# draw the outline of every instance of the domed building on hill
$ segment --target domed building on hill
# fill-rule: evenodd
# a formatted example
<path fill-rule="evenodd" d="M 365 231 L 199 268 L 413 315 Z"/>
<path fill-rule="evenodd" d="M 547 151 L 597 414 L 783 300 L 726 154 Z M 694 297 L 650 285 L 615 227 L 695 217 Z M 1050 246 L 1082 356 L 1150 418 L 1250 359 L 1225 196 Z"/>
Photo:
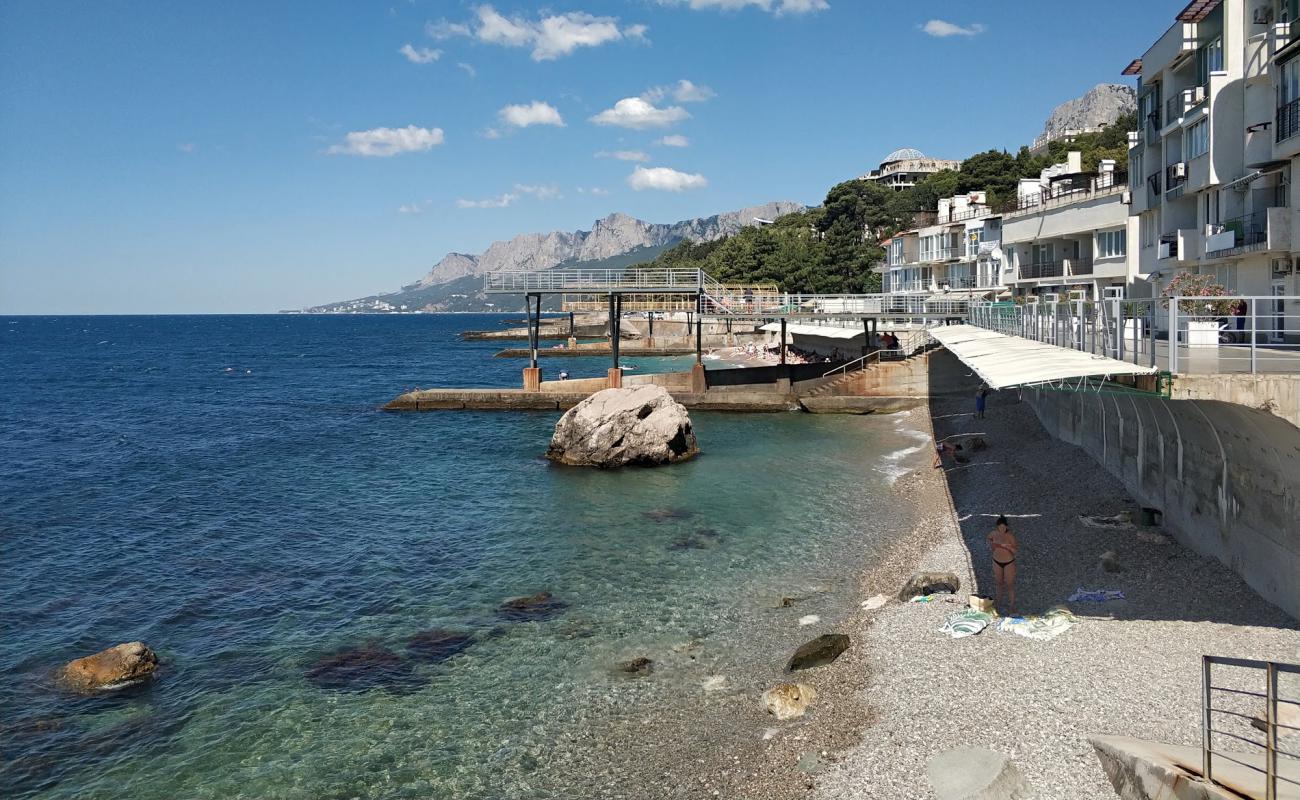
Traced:
<path fill-rule="evenodd" d="M 861 176 L 860 179 L 880 182 L 898 191 L 914 186 L 928 175 L 945 169 L 960 170 L 961 161 L 929 158 L 916 148 L 901 148 L 892 152 L 882 160 L 879 168 Z"/>

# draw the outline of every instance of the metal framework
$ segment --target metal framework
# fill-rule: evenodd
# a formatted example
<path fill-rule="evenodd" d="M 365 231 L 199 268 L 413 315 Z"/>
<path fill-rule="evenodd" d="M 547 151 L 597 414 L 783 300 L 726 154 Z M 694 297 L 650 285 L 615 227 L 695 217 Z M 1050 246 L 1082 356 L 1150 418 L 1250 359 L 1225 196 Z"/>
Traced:
<path fill-rule="evenodd" d="M 1300 755 L 1278 748 L 1278 728 L 1300 733 L 1300 727 L 1284 724 L 1279 721 L 1278 710 L 1280 702 L 1300 707 L 1300 699 L 1283 699 L 1278 696 L 1278 674 L 1288 674 L 1300 677 L 1300 665 L 1268 661 L 1213 656 L 1205 655 L 1202 661 L 1202 747 L 1203 775 L 1206 780 L 1213 781 L 1213 763 L 1215 756 L 1265 775 L 1265 800 L 1276 800 L 1278 793 L 1277 785 L 1280 781 L 1300 787 L 1300 782 L 1279 774 L 1278 761 L 1279 755 L 1300 761 Z M 1217 718 L 1233 717 L 1254 721 L 1251 715 L 1213 704 L 1215 691 L 1237 697 L 1263 699 L 1265 706 L 1263 720 L 1265 741 L 1261 742 L 1215 727 Z M 1243 668 L 1264 672 L 1265 692 L 1252 692 L 1233 687 L 1213 685 L 1213 671 L 1214 666 Z M 1232 756 L 1226 751 L 1214 748 L 1214 738 L 1217 734 L 1264 750 L 1264 769 Z"/>

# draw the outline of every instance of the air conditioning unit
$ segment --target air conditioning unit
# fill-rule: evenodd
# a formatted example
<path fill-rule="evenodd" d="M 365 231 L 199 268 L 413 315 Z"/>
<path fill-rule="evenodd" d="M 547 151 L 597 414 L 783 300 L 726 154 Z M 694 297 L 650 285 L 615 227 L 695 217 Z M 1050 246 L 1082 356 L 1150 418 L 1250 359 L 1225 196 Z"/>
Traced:
<path fill-rule="evenodd" d="M 1196 86 L 1191 91 L 1191 102 L 1193 105 L 1198 104 L 1204 101 L 1206 97 L 1206 86 Z"/>
<path fill-rule="evenodd" d="M 1176 179 L 1186 179 L 1186 162 L 1177 162 L 1172 167 L 1172 176 Z"/>
<path fill-rule="evenodd" d="M 1055 304 L 1059 302 L 1059 295 L 1056 293 L 1047 293 L 1039 296 L 1041 301 L 1050 304 Z"/>
<path fill-rule="evenodd" d="M 1126 205 L 1131 205 L 1133 201 L 1132 191 L 1127 190 L 1122 193 L 1121 198 L 1122 203 Z"/>

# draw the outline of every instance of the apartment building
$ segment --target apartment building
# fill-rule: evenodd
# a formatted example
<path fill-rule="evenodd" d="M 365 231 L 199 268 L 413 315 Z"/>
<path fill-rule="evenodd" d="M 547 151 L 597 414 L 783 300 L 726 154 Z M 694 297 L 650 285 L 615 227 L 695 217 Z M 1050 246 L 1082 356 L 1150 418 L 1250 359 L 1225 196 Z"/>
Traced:
<path fill-rule="evenodd" d="M 915 148 L 901 148 L 887 155 L 878 168 L 863 175 L 858 179 L 877 182 L 899 191 L 914 186 L 929 175 L 942 170 L 960 170 L 961 161 L 929 158 Z"/>
<path fill-rule="evenodd" d="M 1123 72 L 1138 79 L 1139 130 L 1130 134 L 1131 213 L 1137 221 L 1137 268 L 1157 292 L 1181 271 L 1210 275 L 1232 292 L 1259 297 L 1300 294 L 1295 240 L 1297 196 L 1291 180 L 1300 148 L 1300 0 L 1194 0 L 1178 13 L 1171 27 Z"/>
<path fill-rule="evenodd" d="M 1066 161 L 1044 169 L 1039 177 L 1020 180 L 1014 205 L 1004 210 L 1002 221 L 1002 247 L 1005 272 L 1001 280 L 1018 296 L 1067 295 L 1078 292 L 1089 298 L 1145 293 L 1132 286 L 1136 274 L 1135 261 L 1129 256 L 1130 222 L 1127 174 L 1117 170 L 1114 161 L 1103 160 L 1095 173 L 1084 173 L 1081 152 L 1071 151 Z"/>
<path fill-rule="evenodd" d="M 1001 219 L 988 204 L 983 191 L 939 199 L 935 212 L 928 214 L 923 226 L 899 233 L 884 243 L 886 258 L 881 268 L 884 293 L 912 298 L 913 302 L 933 302 L 952 303 L 992 297 L 1005 289 L 1001 284 L 1002 270 L 1000 261 Z"/>

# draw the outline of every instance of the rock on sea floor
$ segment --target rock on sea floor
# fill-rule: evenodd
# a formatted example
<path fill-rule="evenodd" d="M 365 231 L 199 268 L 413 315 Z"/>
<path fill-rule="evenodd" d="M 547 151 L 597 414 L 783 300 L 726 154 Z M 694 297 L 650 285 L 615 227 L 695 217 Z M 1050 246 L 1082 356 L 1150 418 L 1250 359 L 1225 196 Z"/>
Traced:
<path fill-rule="evenodd" d="M 572 465 L 611 468 L 632 465 L 661 465 L 687 460 L 699 452 L 698 442 L 686 408 L 674 400 L 666 390 L 659 386 L 644 385 L 625 388 L 607 389 L 595 393 L 566 412 L 557 424 L 546 457 L 557 462 Z"/>
<path fill-rule="evenodd" d="M 761 698 L 764 707 L 779 720 L 793 719 L 802 716 L 816 695 L 815 689 L 807 684 L 799 683 L 781 683 L 764 692 Z"/>
<path fill-rule="evenodd" d="M 843 634 L 824 634 L 798 648 L 788 663 L 787 670 L 794 671 L 813 668 L 831 663 L 843 653 L 850 646 L 850 636 Z"/>

